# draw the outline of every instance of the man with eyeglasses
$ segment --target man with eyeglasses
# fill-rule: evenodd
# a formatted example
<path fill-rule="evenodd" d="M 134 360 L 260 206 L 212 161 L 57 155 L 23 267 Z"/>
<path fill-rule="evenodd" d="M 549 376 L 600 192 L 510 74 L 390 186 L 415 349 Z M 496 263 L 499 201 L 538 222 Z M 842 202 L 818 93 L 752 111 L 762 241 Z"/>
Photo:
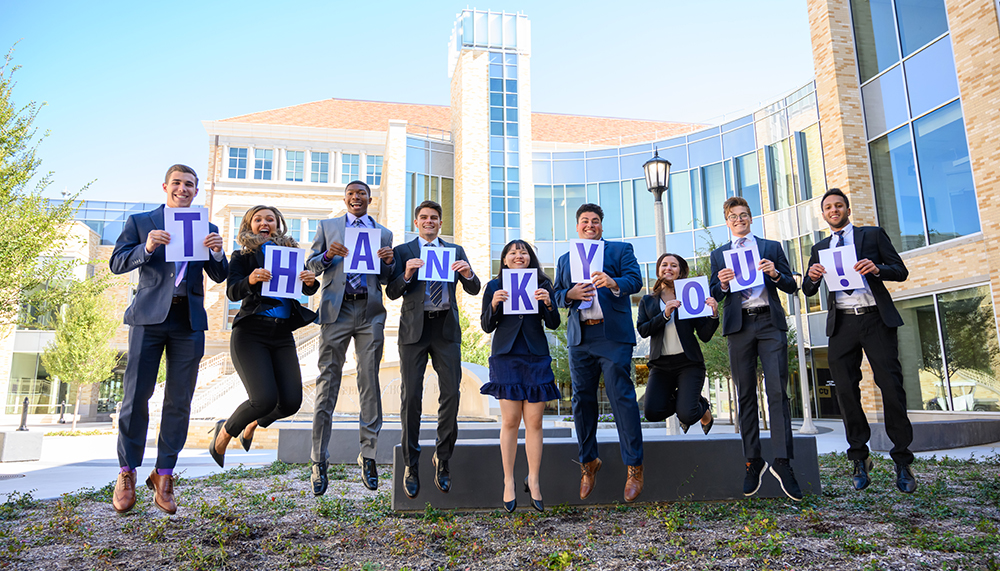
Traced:
<path fill-rule="evenodd" d="M 786 257 L 778 242 L 753 236 L 751 230 L 752 218 L 747 201 L 741 197 L 731 197 L 722 205 L 733 240 L 711 252 L 710 288 L 713 297 L 723 305 L 723 333 L 728 343 L 731 374 L 737 390 L 740 429 L 746 461 L 744 496 L 752 496 L 758 491 L 768 464 L 762 457 L 759 431 L 757 388 L 757 361 L 759 356 L 764 375 L 764 385 L 771 422 L 771 451 L 774 457 L 769 471 L 776 477 L 787 496 L 796 502 L 802 500 L 802 494 L 789 462 L 793 457 L 793 439 L 790 420 L 790 406 L 786 388 L 788 381 L 788 350 L 786 317 L 779 298 L 778 289 L 792 295 L 798 290 Z M 755 249 L 759 253 L 757 270 L 764 274 L 763 285 L 733 292 L 730 285 L 737 275 L 725 265 L 724 252 L 732 249 Z"/>
<path fill-rule="evenodd" d="M 909 448 L 913 438 L 912 426 L 908 418 L 902 371 L 898 356 L 897 328 L 904 324 L 885 285 L 884 281 L 906 281 L 908 271 L 884 230 L 879 227 L 851 225 L 849 199 L 840 189 L 832 188 L 821 199 L 822 214 L 833 234 L 813 246 L 806 279 L 801 286 L 806 295 L 816 295 L 826 270 L 819 262 L 819 252 L 832 246 L 854 246 L 858 261 L 853 268 L 862 275 L 864 288 L 827 293 L 828 312 L 826 332 L 829 338 L 829 367 L 836 386 L 849 446 L 847 455 L 854 465 L 852 484 L 859 492 L 870 484 L 870 472 L 873 466 L 867 444 L 871 434 L 867 418 L 861 404 L 860 393 L 862 351 L 867 356 L 882 396 L 886 432 L 893 444 L 890 454 L 895 463 L 896 487 L 904 493 L 914 493 L 917 483 L 910 467 L 914 457 Z"/>

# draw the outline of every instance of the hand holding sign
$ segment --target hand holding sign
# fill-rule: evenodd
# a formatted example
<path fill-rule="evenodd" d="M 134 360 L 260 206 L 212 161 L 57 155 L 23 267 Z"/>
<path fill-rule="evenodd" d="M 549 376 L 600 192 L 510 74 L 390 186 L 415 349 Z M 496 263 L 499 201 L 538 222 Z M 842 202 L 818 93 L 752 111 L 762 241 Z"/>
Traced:
<path fill-rule="evenodd" d="M 538 302 L 533 293 L 538 289 L 537 276 L 537 270 L 533 269 L 503 269 L 502 274 L 502 287 L 509 295 L 509 299 L 504 302 L 504 314 L 533 314 L 538 312 Z"/>
<path fill-rule="evenodd" d="M 344 258 L 344 271 L 353 274 L 378 274 L 380 269 L 376 253 L 376 246 L 381 242 L 381 230 L 375 229 L 349 227 L 345 229 L 345 245 L 348 251 Z"/>
<path fill-rule="evenodd" d="M 864 283 L 861 275 L 855 268 L 857 261 L 856 249 L 852 245 L 833 247 L 819 251 L 820 264 L 826 269 L 824 276 L 829 291 L 837 291 L 863 289 Z"/>
<path fill-rule="evenodd" d="M 760 261 L 759 252 L 753 248 L 731 249 L 723 252 L 726 268 L 734 271 L 734 278 L 728 284 L 730 292 L 736 292 L 763 285 L 764 273 L 759 269 Z"/>
<path fill-rule="evenodd" d="M 262 295 L 267 297 L 296 299 L 301 297 L 303 283 L 301 278 L 306 257 L 306 251 L 302 249 L 274 246 L 266 247 L 264 269 L 270 273 L 270 279 L 262 284 Z"/>
<path fill-rule="evenodd" d="M 708 304 L 709 294 L 709 284 L 706 276 L 698 276 L 691 278 L 674 280 L 674 286 L 675 293 L 681 304 L 677 311 L 679 319 L 688 319 L 698 317 L 712 316 L 714 312 L 713 304 Z"/>
<path fill-rule="evenodd" d="M 452 262 L 455 261 L 457 254 L 457 248 L 425 247 L 421 249 L 421 255 L 420 259 L 424 262 L 418 271 L 418 278 L 422 281 L 432 281 L 453 282 L 455 278 L 455 272 L 452 268 Z"/>
<path fill-rule="evenodd" d="M 204 242 L 209 233 L 208 210 L 202 207 L 176 208 L 166 207 L 164 211 L 164 230 L 171 236 L 165 247 L 165 255 L 166 261 L 209 261 L 209 249 Z"/>

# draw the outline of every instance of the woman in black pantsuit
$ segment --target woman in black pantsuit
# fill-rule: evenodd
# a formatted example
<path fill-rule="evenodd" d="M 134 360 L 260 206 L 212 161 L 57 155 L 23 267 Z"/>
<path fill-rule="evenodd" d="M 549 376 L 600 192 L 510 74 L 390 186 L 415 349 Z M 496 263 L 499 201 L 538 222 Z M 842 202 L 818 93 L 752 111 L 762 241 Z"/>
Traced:
<path fill-rule="evenodd" d="M 717 302 L 709 295 L 705 302 L 713 311 L 713 316 L 679 320 L 675 311 L 682 304 L 675 296 L 674 280 L 688 278 L 688 263 L 679 255 L 667 253 L 660 256 L 656 265 L 658 278 L 653 289 L 653 294 L 644 296 L 639 304 L 637 326 L 639 334 L 645 338 L 651 338 L 648 358 L 649 374 L 645 396 L 644 416 L 651 421 L 661 421 L 675 413 L 685 434 L 691 424 L 700 421 L 706 435 L 714 423 L 708 402 L 701 394 L 706 374 L 703 355 L 694 333 L 705 343 L 710 340 L 719 324 Z"/>
<path fill-rule="evenodd" d="M 249 398 L 237 408 L 228 420 L 219 420 L 214 430 L 215 435 L 208 449 L 212 456 L 222 468 L 226 449 L 232 438 L 238 437 L 245 450 L 249 451 L 255 428 L 268 426 L 278 419 L 290 416 L 299 410 L 302 398 L 301 376 L 293 331 L 315 320 L 316 314 L 300 305 L 297 300 L 261 296 L 262 283 L 271 280 L 271 273 L 264 268 L 265 250 L 268 246 L 298 247 L 296 241 L 286 234 L 287 226 L 281 213 L 275 207 L 259 205 L 251 208 L 243 218 L 237 238 L 243 249 L 232 254 L 227 283 L 227 297 L 233 301 L 242 301 L 241 309 L 234 320 L 231 338 L 231 354 L 235 368 L 246 388 Z M 320 285 L 312 271 L 306 270 L 298 274 L 303 283 L 303 295 L 313 295 Z"/>

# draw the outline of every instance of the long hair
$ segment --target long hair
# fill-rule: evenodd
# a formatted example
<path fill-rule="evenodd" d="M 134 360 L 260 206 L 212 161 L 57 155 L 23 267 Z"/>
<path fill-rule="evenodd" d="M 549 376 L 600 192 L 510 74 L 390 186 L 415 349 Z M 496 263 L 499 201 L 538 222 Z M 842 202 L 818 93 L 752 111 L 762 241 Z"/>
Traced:
<path fill-rule="evenodd" d="M 653 294 L 657 294 L 667 287 L 673 287 L 673 280 L 667 280 L 658 276 L 659 270 L 659 266 L 666 257 L 672 257 L 676 259 L 678 263 L 680 272 L 677 279 L 684 279 L 688 277 L 689 273 L 689 266 L 686 260 L 679 255 L 671 253 L 663 253 L 657 260 L 655 267 L 657 274 L 657 280 L 654 285 L 653 290 Z"/>
<path fill-rule="evenodd" d="M 502 250 L 500 258 L 500 270 L 495 278 L 502 278 L 502 269 L 509 269 L 505 261 L 505 257 L 511 249 L 516 247 L 527 251 L 529 258 L 528 268 L 532 268 L 538 270 L 538 284 L 540 288 L 546 282 L 551 283 L 551 279 L 541 268 L 537 257 L 531 245 L 524 241 L 519 239 L 515 239 L 507 243 Z"/>
<path fill-rule="evenodd" d="M 298 244 L 295 239 L 287 234 L 287 224 L 281 212 L 273 206 L 257 205 L 249 209 L 243 217 L 237 236 L 237 241 L 242 247 L 241 251 L 246 254 L 256 251 L 269 240 L 278 246 L 297 248 Z M 270 237 L 264 237 L 251 231 L 251 223 L 254 215 L 263 210 L 269 210 L 273 212 L 277 221 L 277 227 L 271 231 Z"/>

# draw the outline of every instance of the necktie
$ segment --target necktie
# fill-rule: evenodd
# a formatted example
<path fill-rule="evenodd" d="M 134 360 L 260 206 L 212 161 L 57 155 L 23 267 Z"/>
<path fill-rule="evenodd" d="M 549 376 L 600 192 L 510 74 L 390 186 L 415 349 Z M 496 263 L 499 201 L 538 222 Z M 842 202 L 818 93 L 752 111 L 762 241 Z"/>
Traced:
<path fill-rule="evenodd" d="M 180 283 L 184 280 L 186 269 L 189 262 L 185 261 L 184 262 L 176 263 L 176 270 L 175 287 L 179 287 Z"/>
<path fill-rule="evenodd" d="M 442 304 L 443 298 L 443 288 L 444 282 L 438 281 L 432 281 L 427 283 L 426 290 L 432 306 L 439 309 Z M 428 246 L 432 246 L 434 244 L 428 244 Z"/>
<path fill-rule="evenodd" d="M 743 301 L 749 300 L 752 294 L 753 288 L 748 288 L 741 291 L 741 297 Z M 747 238 L 743 237 L 738 240 L 737 245 L 738 248 L 743 248 L 747 242 Z"/>
<path fill-rule="evenodd" d="M 357 291 L 363 288 L 364 277 L 362 274 L 350 273 L 347 276 L 350 284 L 353 290 Z M 356 218 L 352 224 L 353 227 L 358 228 L 364 227 L 364 226 L 360 218 Z"/>
<path fill-rule="evenodd" d="M 840 247 L 845 245 L 844 233 L 843 229 L 834 233 L 838 236 L 838 240 L 835 247 Z M 853 289 L 848 289 L 843 291 L 848 295 L 852 295 L 855 290 Z"/>

